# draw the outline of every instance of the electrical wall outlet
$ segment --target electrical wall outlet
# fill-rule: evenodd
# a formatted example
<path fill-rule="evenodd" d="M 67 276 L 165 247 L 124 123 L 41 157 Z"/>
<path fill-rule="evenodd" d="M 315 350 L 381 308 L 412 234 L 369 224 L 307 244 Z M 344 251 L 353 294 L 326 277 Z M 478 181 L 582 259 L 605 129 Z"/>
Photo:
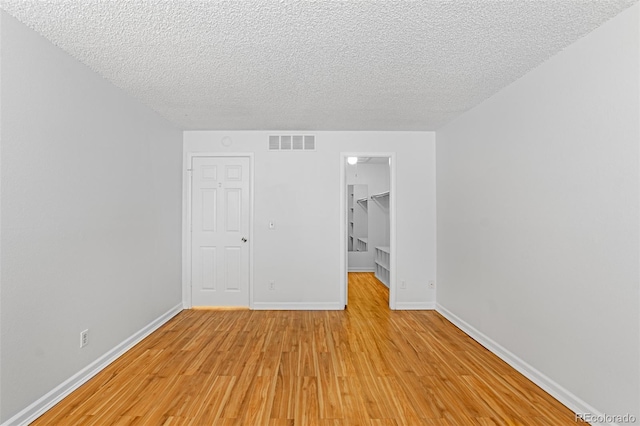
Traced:
<path fill-rule="evenodd" d="M 89 330 L 87 329 L 80 333 L 80 348 L 82 348 L 88 345 L 89 342 L 88 337 Z"/>
<path fill-rule="evenodd" d="M 400 283 L 400 289 L 405 289 L 407 288 L 406 283 L 406 281 L 402 280 Z"/>
<path fill-rule="evenodd" d="M 275 281 L 271 280 L 273 281 L 269 281 L 268 286 L 268 287 L 270 291 L 274 291 L 275 289 Z"/>
<path fill-rule="evenodd" d="M 436 285 L 435 287 L 435 282 L 434 280 L 430 280 L 428 283 L 429 290 L 430 289 L 435 289 Z"/>

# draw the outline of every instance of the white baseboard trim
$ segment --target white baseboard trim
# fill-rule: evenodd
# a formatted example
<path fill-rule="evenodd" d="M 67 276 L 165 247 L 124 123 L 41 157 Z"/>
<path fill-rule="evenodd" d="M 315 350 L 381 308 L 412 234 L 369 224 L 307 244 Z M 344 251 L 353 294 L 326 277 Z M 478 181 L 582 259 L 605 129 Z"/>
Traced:
<path fill-rule="evenodd" d="M 375 268 L 373 267 L 355 267 L 351 268 L 348 268 L 348 272 L 375 272 Z"/>
<path fill-rule="evenodd" d="M 436 302 L 400 302 L 396 301 L 395 310 L 436 310 Z"/>
<path fill-rule="evenodd" d="M 316 303 L 294 302 L 277 302 L 273 303 L 267 302 L 255 302 L 251 308 L 255 310 L 343 310 L 344 306 L 337 302 L 320 302 Z"/>
<path fill-rule="evenodd" d="M 498 343 L 463 320 L 441 305 L 437 303 L 436 308 L 437 312 L 444 316 L 449 321 L 483 346 L 533 382 L 560 402 L 575 413 L 588 413 L 596 417 L 603 416 L 603 414 L 538 370 L 502 346 Z"/>
<path fill-rule="evenodd" d="M 24 409 L 0 425 L 1 426 L 25 426 L 33 421 L 101 371 L 127 351 L 183 310 L 182 302 L 180 303 L 116 346 L 90 364 Z"/>

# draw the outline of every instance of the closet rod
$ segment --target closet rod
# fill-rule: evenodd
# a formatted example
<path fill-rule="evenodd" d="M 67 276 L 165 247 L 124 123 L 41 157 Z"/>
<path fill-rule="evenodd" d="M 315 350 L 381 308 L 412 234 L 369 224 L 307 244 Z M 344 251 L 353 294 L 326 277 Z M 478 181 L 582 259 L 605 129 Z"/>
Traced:
<path fill-rule="evenodd" d="M 389 196 L 390 192 L 388 191 L 387 191 L 380 193 L 371 195 L 371 199 L 384 197 L 385 196 Z"/>

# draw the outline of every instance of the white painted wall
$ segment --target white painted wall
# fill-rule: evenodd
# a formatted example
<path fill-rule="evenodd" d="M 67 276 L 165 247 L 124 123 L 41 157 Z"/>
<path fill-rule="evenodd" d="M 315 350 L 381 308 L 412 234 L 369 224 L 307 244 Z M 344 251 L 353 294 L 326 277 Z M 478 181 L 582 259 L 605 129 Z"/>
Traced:
<path fill-rule="evenodd" d="M 1 324 L 2 350 L 0 357 L 2 396 L 0 422 L 5 421 L 163 314 L 181 302 L 181 132 L 32 31 L 1 11 L 2 80 L 1 179 L 2 216 L 1 233 Z M 79 349 L 79 332 L 90 329 L 90 343 L 85 349 Z"/>
<path fill-rule="evenodd" d="M 368 228 L 368 251 L 364 252 L 353 251 L 348 253 L 348 271 L 375 271 L 375 246 L 389 246 L 389 240 L 390 236 L 389 227 L 389 206 L 387 198 L 386 208 L 384 208 L 378 203 L 370 198 L 371 195 L 380 193 L 385 191 L 389 191 L 390 185 L 390 168 L 388 164 L 370 163 L 364 163 L 356 165 L 346 165 L 347 171 L 347 184 L 363 184 L 367 185 L 368 198 L 367 206 Z"/>
<path fill-rule="evenodd" d="M 441 308 L 525 365 L 574 409 L 595 410 L 609 414 L 631 413 L 640 419 L 639 240 L 639 132 L 638 5 L 633 6 L 560 53 L 502 91 L 437 132 L 438 302 Z"/>
<path fill-rule="evenodd" d="M 341 152 L 395 152 L 397 156 L 397 244 L 398 250 L 397 279 L 406 281 L 407 289 L 398 291 L 399 308 L 404 303 L 435 303 L 433 291 L 427 289 L 428 279 L 435 277 L 435 181 L 434 132 L 316 132 L 317 152 L 268 152 L 268 135 L 278 132 L 252 131 L 246 132 L 186 131 L 184 136 L 184 152 L 251 152 L 255 154 L 254 255 L 253 298 L 255 307 L 293 307 L 311 304 L 317 307 L 336 307 L 340 301 L 340 246 L 345 244 L 340 231 L 340 194 Z M 229 147 L 222 146 L 221 140 L 228 135 L 234 143 Z M 270 279 L 275 281 L 276 291 L 268 291 L 267 286 Z M 276 221 L 276 230 L 268 230 L 269 220 Z M 423 197 L 415 197 L 418 186 Z"/>

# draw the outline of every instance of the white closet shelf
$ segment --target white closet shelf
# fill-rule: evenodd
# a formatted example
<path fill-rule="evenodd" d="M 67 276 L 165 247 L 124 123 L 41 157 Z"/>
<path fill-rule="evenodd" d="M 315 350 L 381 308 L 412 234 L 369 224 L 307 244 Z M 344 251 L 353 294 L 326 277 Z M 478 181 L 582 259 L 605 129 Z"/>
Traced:
<path fill-rule="evenodd" d="M 375 249 L 375 276 L 389 288 L 390 282 L 390 247 L 384 246 L 376 246 Z"/>

